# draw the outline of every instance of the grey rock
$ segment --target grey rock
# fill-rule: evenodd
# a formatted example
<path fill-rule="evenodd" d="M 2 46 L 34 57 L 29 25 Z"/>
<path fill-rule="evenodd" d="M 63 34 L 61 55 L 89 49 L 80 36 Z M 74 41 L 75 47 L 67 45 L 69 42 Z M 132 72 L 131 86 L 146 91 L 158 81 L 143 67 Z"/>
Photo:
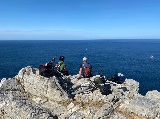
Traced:
<path fill-rule="evenodd" d="M 156 91 L 158 90 L 152 90 L 154 91 L 149 91 L 146 93 L 146 97 L 157 100 L 160 100 L 160 92 Z"/>
<path fill-rule="evenodd" d="M 85 119 L 85 116 L 79 112 L 75 112 L 71 114 L 66 118 L 69 119 Z"/>
<path fill-rule="evenodd" d="M 106 83 L 108 93 L 102 93 L 102 88 L 93 88 L 93 90 L 86 91 L 78 93 L 74 95 L 73 99 L 67 98 L 63 91 L 60 91 L 60 89 L 56 83 L 57 79 L 56 77 L 47 78 L 39 75 L 38 69 L 28 66 L 21 69 L 15 77 L 11 78 L 3 78 L 0 83 L 0 118 L 5 119 L 13 119 L 11 118 L 20 119 L 59 119 L 57 118 L 64 119 L 103 119 L 107 118 L 114 119 L 124 119 L 133 118 L 140 119 L 151 118 L 156 119 L 160 118 L 160 92 L 156 91 L 157 90 L 147 92 L 146 96 L 143 96 L 138 93 L 139 89 L 139 83 L 132 79 L 128 79 L 122 84 L 118 84 L 109 80 Z M 70 79 L 73 84 L 72 88 L 76 90 L 81 90 L 87 87 L 90 87 L 90 82 L 95 80 L 93 79 L 98 76 L 94 76 L 89 79 L 85 78 L 77 79 L 77 75 L 69 76 L 65 78 Z M 100 86 L 104 88 L 105 84 Z M 92 83 L 91 87 L 94 85 Z"/>
<path fill-rule="evenodd" d="M 150 98 L 139 95 L 137 95 L 137 97 L 131 100 L 127 101 L 119 107 L 123 110 L 124 109 L 129 113 L 135 113 L 135 115 L 144 116 L 142 117 L 151 118 L 159 118 L 160 116 L 160 102 L 159 100 L 155 100 Z"/>
<path fill-rule="evenodd" d="M 26 119 L 47 119 L 49 117 L 56 118 L 56 115 L 55 115 L 48 110 L 39 106 L 33 102 L 28 100 L 27 97 L 24 96 L 23 99 L 21 96 L 17 97 L 17 93 L 15 96 L 15 92 L 9 91 L 11 92 L 5 93 L 1 93 L 0 96 L 1 97 L 0 104 L 0 114 L 2 118 L 6 118 L 6 119 L 10 118 L 23 119 L 21 118 Z"/>

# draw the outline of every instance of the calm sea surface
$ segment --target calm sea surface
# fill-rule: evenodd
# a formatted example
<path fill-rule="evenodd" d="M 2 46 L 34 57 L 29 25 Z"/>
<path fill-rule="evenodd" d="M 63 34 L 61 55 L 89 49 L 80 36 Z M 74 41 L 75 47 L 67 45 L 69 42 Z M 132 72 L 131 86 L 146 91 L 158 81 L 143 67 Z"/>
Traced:
<path fill-rule="evenodd" d="M 139 82 L 140 82 L 140 88 L 139 93 L 144 95 L 147 91 L 152 90 L 156 90 L 160 91 L 160 40 L 139 41 L 129 40 L 91 40 L 87 41 L 83 40 L 79 41 L 70 40 L 60 41 L 52 41 L 46 40 L 40 41 L 37 40 L 33 41 L 0 41 L 0 79 L 5 77 L 6 78 L 11 77 L 11 78 L 15 76 L 21 68 L 28 66 L 37 67 L 41 64 L 50 61 L 54 55 L 57 55 L 56 63 L 60 55 L 65 55 L 65 62 L 69 71 L 71 75 L 77 74 L 79 70 L 79 66 L 82 61 L 82 57 L 86 56 L 93 67 L 95 75 L 99 73 L 100 69 L 102 69 L 103 73 L 106 77 L 110 77 L 119 72 L 124 74 L 127 78 L 131 78 Z M 150 55 L 154 55 L 154 59 L 150 59 Z"/>

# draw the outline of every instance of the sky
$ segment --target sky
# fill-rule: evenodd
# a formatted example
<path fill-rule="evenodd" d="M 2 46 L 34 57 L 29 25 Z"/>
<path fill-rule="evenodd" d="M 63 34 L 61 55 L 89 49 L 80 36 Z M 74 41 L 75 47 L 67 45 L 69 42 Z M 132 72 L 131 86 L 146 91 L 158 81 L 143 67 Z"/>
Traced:
<path fill-rule="evenodd" d="M 160 0 L 0 0 L 0 40 L 76 40 L 99 39 L 160 39 Z"/>

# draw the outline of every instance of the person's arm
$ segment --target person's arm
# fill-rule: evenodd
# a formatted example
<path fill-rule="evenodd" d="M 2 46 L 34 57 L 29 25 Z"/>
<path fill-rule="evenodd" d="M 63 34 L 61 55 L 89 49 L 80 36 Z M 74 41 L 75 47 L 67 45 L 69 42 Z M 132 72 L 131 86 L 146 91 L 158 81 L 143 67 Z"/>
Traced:
<path fill-rule="evenodd" d="M 79 73 L 78 79 L 79 78 L 80 78 L 82 74 L 82 68 L 80 68 Z"/>
<path fill-rule="evenodd" d="M 79 71 L 78 78 L 80 78 L 82 74 L 82 65 L 81 63 Z"/>

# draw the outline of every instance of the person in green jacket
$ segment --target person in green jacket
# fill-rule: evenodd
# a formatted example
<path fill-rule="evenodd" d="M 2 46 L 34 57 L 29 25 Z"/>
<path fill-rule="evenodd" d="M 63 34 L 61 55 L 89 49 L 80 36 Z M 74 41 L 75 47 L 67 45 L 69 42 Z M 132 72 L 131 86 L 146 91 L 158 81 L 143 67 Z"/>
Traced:
<path fill-rule="evenodd" d="M 65 57 L 64 56 L 60 56 L 59 59 L 59 61 L 57 65 L 58 65 L 59 69 L 59 71 L 65 75 L 69 75 L 68 71 L 66 67 L 66 64 L 64 62 Z"/>

